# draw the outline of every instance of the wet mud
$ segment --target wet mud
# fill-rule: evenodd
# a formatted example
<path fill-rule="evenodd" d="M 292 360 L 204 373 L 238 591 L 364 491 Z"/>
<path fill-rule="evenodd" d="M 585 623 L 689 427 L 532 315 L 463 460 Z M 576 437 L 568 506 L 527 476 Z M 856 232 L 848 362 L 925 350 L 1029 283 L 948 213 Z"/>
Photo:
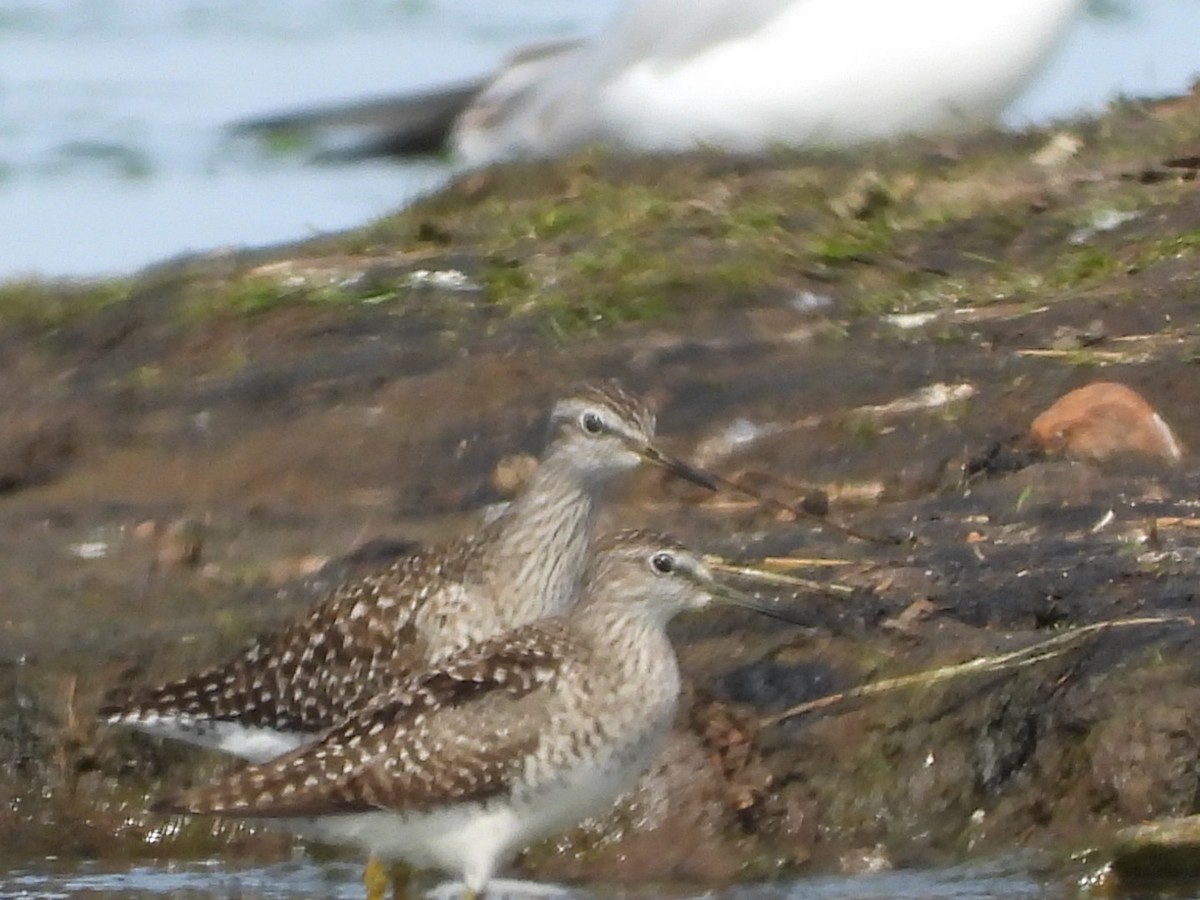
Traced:
<path fill-rule="evenodd" d="M 503 459 L 539 451 L 545 412 L 567 383 L 612 376 L 656 401 L 664 446 L 779 502 L 706 492 L 639 472 L 612 508 L 611 524 L 659 527 L 711 552 L 815 580 L 819 587 L 749 583 L 807 624 L 794 630 L 729 612 L 692 617 L 675 628 L 690 695 L 662 764 L 609 820 L 530 851 L 521 865 L 544 877 L 707 881 L 948 861 L 1026 847 L 1066 852 L 1103 845 L 1124 824 L 1200 811 L 1200 634 L 1196 630 L 1200 421 L 1200 162 L 1200 104 L 1194 96 L 1166 104 L 1121 106 L 1103 119 L 1046 131 L 823 158 L 625 160 L 585 155 L 557 166 L 476 174 L 393 221 L 291 247 L 174 261 L 131 278 L 117 299 L 71 313 L 77 287 L 21 284 L 0 290 L 0 854 L 7 857 L 283 859 L 290 839 L 229 824 L 152 817 L 146 806 L 162 790 L 199 782 L 234 764 L 210 754 L 98 726 L 93 712 L 107 689 L 161 679 L 213 661 L 316 601 L 336 580 L 468 527 L 510 487 L 495 471 Z M 1100 379 L 1136 389 L 1165 419 L 1186 451 L 1180 465 L 1133 459 L 1100 464 L 1032 453 L 1024 437 L 1032 418 L 1069 390 Z M 1099 622 L 1109 624 L 1011 664 L 814 704 L 840 691 L 1028 647 Z M 538 228 L 488 246 L 481 222 L 457 211 L 506 208 L 518 219 L 531 196 L 543 198 Z M 596 249 L 612 235 L 553 218 L 590 197 L 633 245 L 614 260 Z M 564 318 L 557 288 L 580 271 L 546 272 L 559 258 L 585 267 L 593 291 L 626 306 L 610 318 L 594 296 Z M 736 234 L 671 218 L 644 199 L 658 189 L 674 211 L 740 223 Z M 647 285 L 637 252 L 673 258 L 683 271 Z M 828 518 L 879 540 L 853 538 L 799 507 L 827 500 Z M 474 289 L 431 282 L 416 271 L 462 272 Z M 312 272 L 338 271 L 338 297 L 315 292 Z M 53 299 L 69 312 L 49 319 L 26 308 Z M 1064 157 L 1042 158 L 1064 133 L 1078 142 Z"/>

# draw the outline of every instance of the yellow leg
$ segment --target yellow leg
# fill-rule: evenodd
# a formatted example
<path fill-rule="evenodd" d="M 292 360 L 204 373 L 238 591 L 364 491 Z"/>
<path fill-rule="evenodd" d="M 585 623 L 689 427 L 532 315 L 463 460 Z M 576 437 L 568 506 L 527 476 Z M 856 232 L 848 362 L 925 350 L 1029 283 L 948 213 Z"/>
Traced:
<path fill-rule="evenodd" d="M 410 883 L 412 876 L 412 868 L 403 862 L 396 862 L 388 866 L 372 854 L 368 859 L 364 869 L 364 883 L 366 887 L 368 900 L 384 900 L 390 884 L 393 900 L 408 900 Z"/>
<path fill-rule="evenodd" d="M 367 900 L 385 900 L 385 892 L 390 880 L 389 874 L 381 861 L 372 854 L 365 865 L 363 878 L 367 894 Z"/>

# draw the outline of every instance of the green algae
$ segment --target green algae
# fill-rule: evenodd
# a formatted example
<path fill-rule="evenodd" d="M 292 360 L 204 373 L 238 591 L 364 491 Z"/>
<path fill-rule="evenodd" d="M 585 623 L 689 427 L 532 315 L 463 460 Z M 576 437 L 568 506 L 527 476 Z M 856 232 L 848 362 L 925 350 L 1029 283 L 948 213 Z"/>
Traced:
<path fill-rule="evenodd" d="M 77 318 L 95 313 L 124 300 L 129 295 L 129 283 L 120 280 L 84 281 L 76 282 L 33 279 L 21 279 L 0 284 L 0 325 L 34 331 L 53 330 Z"/>
<path fill-rule="evenodd" d="M 1016 302 L 1035 307 L 1084 290 L 1101 288 L 1133 298 L 1121 282 L 1134 272 L 1193 255 L 1200 233 L 1187 222 L 1175 235 L 1147 234 L 1145 224 L 1184 208 L 1191 184 L 1172 177 L 1138 175 L 1190 146 L 1200 130 L 1184 116 L 1158 118 L 1143 105 L 1125 104 L 1098 122 L 1076 122 L 1056 131 L 982 135 L 948 154 L 920 140 L 835 154 L 779 152 L 762 159 L 728 159 L 710 153 L 637 160 L 591 148 L 557 163 L 506 166 L 465 174 L 448 188 L 362 228 L 271 252 L 272 259 L 319 262 L 335 258 L 339 275 L 325 280 L 279 273 L 230 259 L 187 263 L 166 286 L 158 274 L 89 288 L 26 281 L 0 286 L 0 322 L 52 327 L 136 293 L 156 292 L 178 307 L 181 326 L 212 320 L 262 319 L 301 306 L 351 316 L 368 305 L 443 320 L 448 333 L 465 340 L 477 329 L 532 328 L 553 341 L 568 341 L 628 324 L 651 323 L 780 300 L 814 288 L 837 297 L 839 311 L 849 319 Z M 418 270 L 460 269 L 479 289 L 454 293 L 417 284 L 409 275 Z M 1063 133 L 1077 142 L 1069 152 L 1042 158 Z M 955 329 L 929 329 L 923 339 L 958 341 Z M 1109 231 L 1100 223 L 1107 213 L 1129 216 Z"/>

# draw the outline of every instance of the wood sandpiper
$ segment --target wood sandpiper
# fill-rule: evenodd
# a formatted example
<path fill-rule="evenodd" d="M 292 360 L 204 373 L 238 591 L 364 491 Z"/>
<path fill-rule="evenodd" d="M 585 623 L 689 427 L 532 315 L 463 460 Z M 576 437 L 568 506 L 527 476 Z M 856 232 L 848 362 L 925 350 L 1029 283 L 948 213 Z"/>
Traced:
<path fill-rule="evenodd" d="M 394 680 L 420 670 L 472 642 L 566 609 L 575 599 L 587 559 L 598 509 L 611 483 L 644 459 L 710 489 L 715 486 L 706 476 L 658 450 L 652 443 L 655 419 L 645 405 L 610 382 L 582 386 L 552 408 L 549 449 L 524 490 L 500 517 L 471 536 L 409 556 L 366 578 L 337 587 L 326 600 L 280 631 L 257 639 L 228 662 L 170 683 L 109 701 L 99 710 L 105 721 L 212 748 L 261 763 L 312 740 Z M 373 866 L 367 872 L 372 897 L 379 896 L 381 873 Z"/>
<path fill-rule="evenodd" d="M 249 767 L 213 785 L 187 791 L 157 804 L 156 811 L 254 818 L 327 842 L 356 846 L 378 856 L 442 870 L 462 878 L 469 898 L 479 898 L 496 871 L 531 841 L 553 834 L 605 809 L 649 766 L 674 717 L 681 687 L 676 658 L 664 628 L 675 614 L 719 600 L 780 616 L 716 582 L 700 558 L 666 536 L 628 530 L 599 541 L 580 602 L 564 615 L 543 619 L 472 646 L 380 694 L 316 742 L 266 764 Z"/>
<path fill-rule="evenodd" d="M 556 404 L 551 415 L 549 449 L 520 496 L 495 520 L 470 536 L 405 557 L 379 572 L 335 588 L 331 596 L 279 632 L 260 637 L 223 665 L 106 703 L 99 712 L 108 722 L 210 747 L 261 763 L 303 744 L 342 719 L 393 680 L 418 670 L 471 643 L 566 609 L 574 602 L 588 558 L 597 513 L 609 486 L 622 474 L 646 460 L 712 489 L 708 477 L 653 447 L 654 418 L 645 405 L 610 382 L 586 385 Z"/>

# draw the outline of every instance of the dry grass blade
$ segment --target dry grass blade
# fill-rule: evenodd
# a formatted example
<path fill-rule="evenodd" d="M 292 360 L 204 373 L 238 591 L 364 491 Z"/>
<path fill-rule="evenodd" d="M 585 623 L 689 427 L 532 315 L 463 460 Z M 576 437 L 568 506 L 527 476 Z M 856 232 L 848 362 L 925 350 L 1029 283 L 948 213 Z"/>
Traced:
<path fill-rule="evenodd" d="M 1190 528 L 1200 527 L 1200 518 L 1192 518 L 1172 516 L 1159 516 L 1154 521 L 1154 525 L 1159 528 L 1181 527 Z"/>
<path fill-rule="evenodd" d="M 762 566 L 785 569 L 804 568 L 814 568 L 829 567 L 853 564 L 852 560 L 844 559 L 813 557 L 764 557 L 758 561 Z"/>
<path fill-rule="evenodd" d="M 975 658 L 961 663 L 942 666 L 908 675 L 885 679 L 804 702 L 781 712 L 761 719 L 760 726 L 770 726 L 802 714 L 831 706 L 846 700 L 880 694 L 909 687 L 928 686 L 955 678 L 975 674 L 1018 669 L 1060 656 L 1082 639 L 1092 634 L 1110 629 L 1180 623 L 1195 627 L 1196 621 L 1192 616 L 1172 615 L 1109 620 L 1066 630 L 1047 639 L 1017 650 Z"/>
<path fill-rule="evenodd" d="M 821 582 L 743 564 L 731 562 L 719 557 L 709 555 L 703 559 L 712 570 L 768 584 L 798 587 L 815 592 L 847 596 L 853 595 L 853 588 L 849 585 Z"/>
<path fill-rule="evenodd" d="M 1104 351 L 1088 349 L 1044 349 L 1036 348 L 1016 350 L 1017 355 L 1026 357 L 1041 358 L 1072 358 L 1083 355 L 1105 362 L 1128 362 L 1132 360 L 1133 354 L 1127 352 L 1113 351 Z"/>

